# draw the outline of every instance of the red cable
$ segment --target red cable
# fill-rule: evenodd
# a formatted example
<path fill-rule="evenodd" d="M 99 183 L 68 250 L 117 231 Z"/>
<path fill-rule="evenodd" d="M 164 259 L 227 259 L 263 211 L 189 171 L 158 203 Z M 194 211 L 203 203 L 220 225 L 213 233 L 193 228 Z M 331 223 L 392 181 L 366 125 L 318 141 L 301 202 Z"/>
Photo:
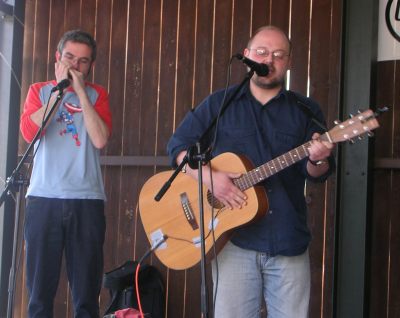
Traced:
<path fill-rule="evenodd" d="M 141 318 L 144 318 L 144 315 L 142 310 L 140 298 L 139 287 L 138 276 L 140 267 L 140 263 L 138 263 L 136 268 L 135 277 L 135 281 L 136 293 L 137 301 Z"/>

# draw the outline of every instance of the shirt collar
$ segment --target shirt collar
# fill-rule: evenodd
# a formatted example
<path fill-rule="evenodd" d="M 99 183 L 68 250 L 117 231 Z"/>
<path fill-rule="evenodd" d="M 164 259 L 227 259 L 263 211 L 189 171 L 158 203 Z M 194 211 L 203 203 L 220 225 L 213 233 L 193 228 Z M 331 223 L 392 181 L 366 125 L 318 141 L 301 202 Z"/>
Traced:
<path fill-rule="evenodd" d="M 236 97 L 237 100 L 242 98 L 245 97 L 246 97 L 253 100 L 258 103 L 259 103 L 254 97 L 251 92 L 250 90 L 249 83 L 247 83 L 241 90 Z M 288 97 L 288 89 L 287 91 L 284 87 L 278 92 L 279 93 L 264 105 L 261 106 L 265 106 L 273 102 L 282 97 L 282 98 L 287 99 Z"/>

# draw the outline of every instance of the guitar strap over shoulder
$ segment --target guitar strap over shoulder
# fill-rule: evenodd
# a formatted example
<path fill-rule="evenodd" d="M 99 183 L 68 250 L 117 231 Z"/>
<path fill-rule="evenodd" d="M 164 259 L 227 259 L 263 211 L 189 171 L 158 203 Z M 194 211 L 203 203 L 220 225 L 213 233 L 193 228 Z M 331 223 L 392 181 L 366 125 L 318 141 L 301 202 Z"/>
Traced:
<path fill-rule="evenodd" d="M 324 124 L 320 122 L 310 109 L 309 106 L 304 103 L 298 99 L 295 93 L 289 90 L 287 91 L 290 99 L 292 99 L 293 102 L 298 105 L 302 112 L 308 117 L 320 128 L 321 128 L 322 132 L 327 132 L 327 129 Z"/>

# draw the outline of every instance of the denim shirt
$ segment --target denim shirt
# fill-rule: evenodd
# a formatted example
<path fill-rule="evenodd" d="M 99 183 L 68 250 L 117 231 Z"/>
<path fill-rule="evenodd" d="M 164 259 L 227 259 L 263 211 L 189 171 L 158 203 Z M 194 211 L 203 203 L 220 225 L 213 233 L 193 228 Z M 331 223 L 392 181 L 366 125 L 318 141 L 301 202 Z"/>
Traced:
<path fill-rule="evenodd" d="M 217 130 L 217 140 L 212 152 L 212 158 L 224 152 L 232 152 L 239 155 L 245 155 L 256 167 L 309 141 L 313 133 L 322 131 L 299 106 L 298 101 L 306 105 L 313 114 L 320 122 L 324 123 L 324 119 L 319 106 L 312 100 L 296 93 L 284 90 L 267 103 L 263 105 L 253 97 L 247 84 L 238 94 L 230 105 L 219 119 Z M 324 182 L 333 169 L 334 161 L 332 155 L 329 159 L 330 170 L 320 178 L 314 178 L 309 175 L 306 168 L 307 159 L 302 160 L 263 181 L 259 185 L 263 186 L 268 197 L 269 207 L 264 217 L 256 222 L 234 230 L 231 240 L 236 245 L 243 248 L 268 253 L 273 256 L 278 254 L 288 256 L 299 255 L 306 250 L 311 239 L 311 235 L 307 225 L 307 210 L 304 194 L 305 180 Z M 182 151 L 195 144 L 218 113 L 224 94 L 222 90 L 211 94 L 198 106 L 187 114 L 169 141 L 167 150 L 174 167 L 177 155 Z M 237 86 L 233 86 L 228 89 L 227 98 L 232 95 Z M 214 135 L 205 139 L 207 146 Z"/>

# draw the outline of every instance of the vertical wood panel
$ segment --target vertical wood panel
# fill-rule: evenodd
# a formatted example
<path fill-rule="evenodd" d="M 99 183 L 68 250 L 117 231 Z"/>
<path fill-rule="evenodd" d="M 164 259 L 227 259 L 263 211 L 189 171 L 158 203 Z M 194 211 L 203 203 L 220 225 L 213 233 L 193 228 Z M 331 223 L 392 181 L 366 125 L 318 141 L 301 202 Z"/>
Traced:
<path fill-rule="evenodd" d="M 323 258 L 321 281 L 322 289 L 322 293 L 320 317 L 334 317 L 333 308 L 334 308 L 333 293 L 334 288 L 333 284 L 335 276 L 334 270 L 335 256 L 335 236 L 336 232 L 335 225 L 336 195 L 336 178 L 332 176 L 326 184 L 324 200 L 325 202 L 325 222 L 318 231 L 324 231 L 324 239 L 322 256 Z M 340 83 L 341 75 L 339 66 L 341 62 L 341 30 L 342 20 L 341 15 L 342 9 L 342 5 L 340 1 L 330 0 L 330 12 L 329 47 L 329 56 L 325 65 L 329 69 L 328 86 L 328 100 L 321 106 L 326 117 L 328 127 L 332 127 L 334 120 L 338 118 L 340 106 Z"/>
<path fill-rule="evenodd" d="M 195 14 L 196 6 L 195 8 L 196 1 L 180 1 L 179 3 L 178 21 L 179 25 L 177 44 L 177 68 L 176 91 L 176 123 L 178 124 L 186 113 L 192 107 L 193 93 L 194 56 L 195 54 L 194 48 L 195 44 Z"/>
<path fill-rule="evenodd" d="M 369 297 L 371 301 L 369 308 L 371 318 L 388 311 L 388 281 L 390 273 L 388 271 L 390 264 L 390 239 L 391 233 L 390 228 L 391 184 L 391 175 L 390 171 L 378 170 L 373 173 L 373 213 L 371 219 L 371 223 L 372 241 L 371 239 L 370 284 L 371 288 Z M 385 105 L 393 105 L 394 100 L 393 97 L 394 85 L 393 81 L 388 81 L 387 78 L 393 78 L 395 73 L 395 67 L 392 61 L 378 63 L 377 70 L 377 89 L 376 100 Z M 393 145 L 392 129 L 393 113 L 391 112 L 379 118 L 380 127 L 376 132 L 374 143 L 374 147 L 375 157 L 392 158 L 392 149 L 386 145 Z M 386 139 L 385 143 L 379 142 Z"/>
<path fill-rule="evenodd" d="M 233 0 L 234 8 L 232 24 L 232 31 L 231 56 L 238 53 L 243 54 L 244 49 L 247 45 L 247 43 L 251 35 L 251 23 L 250 25 L 251 17 L 251 1 Z M 235 59 L 232 66 L 231 83 L 240 83 L 244 78 L 246 73 L 246 69 L 245 65 L 236 59 Z M 226 74 L 226 71 L 223 73 Z"/>
<path fill-rule="evenodd" d="M 290 89 L 301 93 L 307 95 L 308 68 L 310 37 L 310 5 L 311 0 L 307 0 L 305 1 L 293 1 L 291 9 L 293 13 L 290 27 L 292 47 L 292 65 L 290 73 Z"/>
<path fill-rule="evenodd" d="M 95 37 L 97 45 L 97 55 L 96 62 L 92 71 L 94 81 L 109 90 L 109 85 L 110 51 L 110 35 L 111 29 L 112 1 L 107 0 L 103 1 L 98 0 L 97 3 L 96 20 L 97 22 L 95 26 Z M 116 105 L 114 105 L 113 100 L 110 101 L 112 111 Z M 109 92 L 112 100 L 113 92 Z M 113 122 L 114 126 L 116 124 L 114 120 Z"/>
<path fill-rule="evenodd" d="M 185 1 L 181 0 L 179 3 L 179 31 L 178 35 L 177 62 L 176 102 L 176 120 L 178 124 L 186 113 L 192 106 L 194 88 L 193 87 L 194 64 L 195 48 L 195 41 L 196 1 Z M 198 271 L 194 269 L 178 272 L 169 270 L 169 282 L 168 289 L 169 293 L 177 303 L 181 303 L 185 306 L 168 306 L 168 317 L 189 317 L 194 308 L 200 308 L 199 298 L 197 293 L 198 285 L 192 285 L 191 280 L 198 281 Z M 197 297 L 187 298 L 188 293 L 194 292 Z M 176 283 L 178 287 L 178 290 L 174 288 Z"/>
<path fill-rule="evenodd" d="M 382 169 L 376 169 L 373 175 L 373 188 L 371 193 L 373 204 L 371 223 L 370 269 L 369 274 L 370 287 L 369 296 L 369 317 L 381 316 L 384 312 L 386 317 L 398 317 L 400 313 L 400 296 L 398 292 L 398 288 L 400 281 L 400 273 L 398 264 L 400 263 L 400 243 L 398 233 L 400 226 L 399 208 L 400 200 L 398 194 L 400 190 L 400 174 L 398 170 Z M 380 127 L 376 132 L 374 140 L 374 155 L 375 159 L 384 158 L 391 158 L 395 159 L 400 157 L 399 145 L 400 128 L 398 115 L 400 102 L 399 87 L 396 80 L 400 74 L 400 69 L 398 61 L 386 61 L 377 63 L 376 98 L 376 107 L 390 106 L 390 111 L 379 118 Z"/>
<path fill-rule="evenodd" d="M 155 153 L 156 135 L 156 121 L 158 88 L 159 66 L 159 47 L 161 23 L 161 8 L 158 1 L 145 1 L 143 37 L 142 50 L 143 48 L 142 65 L 143 69 L 142 78 L 142 85 L 140 107 L 140 125 L 138 126 L 140 137 L 138 146 L 141 155 L 152 155 Z M 135 258 L 138 259 L 144 254 L 148 247 L 147 239 L 141 226 L 136 227 L 136 238 L 140 244 L 135 244 Z M 140 187 L 148 177 L 151 172 L 148 168 L 138 170 L 138 176 L 140 183 L 136 184 Z M 136 217 L 139 223 L 139 218 L 137 213 Z"/>
<path fill-rule="evenodd" d="M 270 11 L 271 1 L 273 0 L 252 0 L 253 5 L 252 20 L 252 34 L 260 27 L 265 25 L 270 24 Z"/>
<path fill-rule="evenodd" d="M 390 260 L 389 277 L 389 285 L 388 294 L 390 295 L 389 304 L 388 317 L 400 317 L 400 294 L 398 290 L 400 283 L 400 270 L 399 266 L 400 262 L 400 236 L 398 235 L 400 227 L 400 199 L 398 194 L 400 193 L 400 171 L 393 171 L 391 178 L 391 187 L 390 192 L 392 197 L 390 201 L 391 202 L 390 209 L 391 213 L 390 232 L 391 236 L 389 245 L 390 249 L 389 260 Z M 396 119 L 394 132 L 399 136 L 399 126 L 398 119 Z M 398 151 L 393 154 L 396 158 L 400 157 Z"/>
<path fill-rule="evenodd" d="M 113 97 L 113 92 L 110 91 L 110 73 L 109 75 L 111 50 L 110 45 L 112 18 L 112 1 L 89 1 L 96 5 L 95 18 L 94 33 L 97 45 L 97 54 L 96 61 L 92 69 L 92 80 L 107 89 L 110 94 L 110 105 L 113 116 L 113 127 L 117 124 L 115 120 L 114 109 L 119 106 L 115 104 Z M 103 167 L 103 175 L 107 200 L 105 207 L 106 225 L 106 232 L 104 248 L 103 249 L 106 256 L 104 259 L 104 270 L 109 271 L 118 263 L 116 260 L 118 250 L 115 247 L 116 236 L 118 235 L 118 229 L 116 225 L 118 224 L 118 205 L 115 198 L 119 192 L 114 190 L 119 188 L 118 179 L 111 177 L 118 174 L 120 170 L 115 167 Z M 104 312 L 109 300 L 108 291 L 102 289 L 100 297 L 100 311 Z M 113 139 L 117 138 L 113 129 L 111 137 Z M 101 151 L 105 154 L 109 152 L 108 147 Z"/>
<path fill-rule="evenodd" d="M 138 146 L 141 140 L 140 127 L 140 123 L 142 88 L 142 80 L 143 72 L 142 68 L 143 60 L 143 30 L 144 16 L 143 16 L 145 1 L 130 1 L 129 6 L 129 20 L 127 44 L 125 91 L 124 129 L 123 134 L 124 138 L 122 142 L 123 146 L 122 153 L 125 155 L 140 155 L 140 150 Z"/>
<path fill-rule="evenodd" d="M 125 60 L 126 40 L 128 1 L 99 1 L 99 6 L 96 18 L 97 22 L 96 27 L 96 35 L 104 46 L 99 48 L 100 43 L 98 43 L 98 50 L 100 54 L 97 60 L 94 76 L 102 79 L 98 82 L 106 87 L 110 94 L 110 105 L 112 113 L 112 136 L 104 152 L 108 154 L 121 154 L 122 150 L 122 143 L 124 120 L 124 89 L 125 75 Z M 130 215 L 121 213 L 122 196 L 122 167 L 114 166 L 116 167 L 104 167 L 103 172 L 107 199 L 106 208 L 106 218 L 107 224 L 105 249 L 105 261 L 104 266 L 106 272 L 117 266 L 121 265 L 121 261 L 120 254 L 125 252 L 123 224 Z M 100 301 L 102 311 L 108 303 L 107 291 L 102 290 Z M 100 67 L 100 60 L 104 63 Z M 121 245 L 121 249 L 115 248 Z"/>
<path fill-rule="evenodd" d="M 140 145 L 142 141 L 141 126 L 143 86 L 142 84 L 143 74 L 143 36 L 145 16 L 143 15 L 146 1 L 129 1 L 129 10 L 128 14 L 129 24 L 127 24 L 127 50 L 125 60 L 126 72 L 124 96 L 125 101 L 122 121 L 124 122 L 123 133 L 122 148 L 121 150 L 123 155 L 139 155 L 142 151 Z M 124 251 L 118 255 L 118 264 L 122 264 L 127 260 L 137 260 L 140 256 L 136 248 L 138 245 L 145 249 L 149 246 L 146 243 L 141 224 L 138 224 L 138 215 L 137 202 L 138 192 L 146 177 L 152 173 L 147 169 L 144 171 L 138 167 L 122 167 L 121 184 L 120 220 L 122 244 L 114 245 L 114 248 L 118 250 L 122 247 Z"/>
<path fill-rule="evenodd" d="M 64 32 L 64 23 L 65 5 L 65 1 L 60 1 L 52 0 L 50 4 L 50 19 L 49 24 L 52 26 L 49 29 L 49 35 L 48 52 L 49 50 L 48 63 L 49 65 L 47 73 L 47 79 L 54 79 L 54 65 L 56 60 L 55 57 L 55 53 L 57 50 L 57 45 L 60 39 Z"/>
<path fill-rule="evenodd" d="M 203 0 L 201 1 L 197 1 L 197 13 L 196 18 L 197 22 L 196 35 L 196 55 L 195 74 L 194 83 L 196 88 L 194 92 L 193 105 L 194 106 L 201 102 L 211 91 L 211 75 L 213 56 L 213 51 L 212 53 L 214 37 L 213 36 L 214 19 L 219 18 L 219 16 L 214 16 L 214 5 L 216 0 Z"/>
<path fill-rule="evenodd" d="M 215 10 L 214 43 L 212 80 L 211 90 L 214 91 L 223 88 L 226 82 L 226 71 L 229 59 L 231 55 L 231 40 L 232 0 L 222 1 L 215 0 Z"/>
<path fill-rule="evenodd" d="M 36 3 L 34 13 L 35 13 L 34 30 L 33 38 L 34 38 L 33 65 L 33 82 L 43 81 L 47 80 L 46 76 L 48 67 L 48 50 L 49 24 L 49 18 L 50 0 L 38 0 Z"/>
<path fill-rule="evenodd" d="M 166 155 L 166 144 L 174 129 L 171 117 L 174 111 L 176 68 L 177 29 L 179 0 L 171 0 L 169 1 L 164 1 L 162 11 L 161 51 L 159 53 L 160 59 L 159 98 L 157 114 L 157 147 L 155 151 L 157 155 Z"/>
<path fill-rule="evenodd" d="M 22 74 L 21 83 L 21 96 L 26 96 L 29 86 L 33 81 L 33 68 L 34 62 L 33 58 L 34 46 L 34 27 L 25 27 L 24 31 L 23 62 Z M 34 14 L 36 5 L 36 1 L 32 0 L 27 0 L 25 10 L 25 25 L 33 26 L 35 22 L 34 23 L 35 16 Z M 30 12 L 30 14 L 26 14 L 26 12 Z M 22 100 L 21 106 L 23 103 L 23 97 Z"/>
<path fill-rule="evenodd" d="M 71 30 L 80 28 L 82 20 L 81 17 L 82 14 L 90 16 L 92 12 L 84 12 L 84 14 L 81 10 L 81 0 L 64 0 L 65 2 L 64 20 L 64 24 L 65 30 Z"/>
<path fill-rule="evenodd" d="M 291 11 L 290 4 L 291 0 L 271 0 L 271 18 L 270 22 L 271 24 L 279 27 L 287 33 L 288 33 L 289 29 L 289 15 Z"/>
<path fill-rule="evenodd" d="M 107 147 L 107 153 L 120 154 L 124 152 L 123 143 L 123 132 L 124 128 L 127 124 L 125 120 L 125 94 L 126 58 L 126 45 L 128 2 L 127 0 L 112 1 L 110 57 L 109 89 L 112 102 L 113 128 L 112 137 Z M 125 199 L 124 197 L 127 193 L 126 188 L 130 189 L 129 184 L 123 183 L 123 167 L 113 168 L 109 167 L 106 171 L 106 180 L 111 181 L 116 186 L 112 188 L 112 199 L 108 199 L 107 206 L 118 213 L 118 220 L 113 229 L 109 229 L 108 233 L 113 241 L 118 243 L 114 247 L 118 264 L 122 264 L 124 260 L 129 259 L 128 255 L 131 250 L 128 245 L 127 234 L 133 232 L 126 226 L 132 222 L 132 214 L 130 209 L 125 209 Z"/>
<path fill-rule="evenodd" d="M 125 8 L 128 15 L 128 20 L 125 26 L 127 46 L 124 56 L 125 77 L 123 81 L 125 87 L 123 92 L 124 96 L 124 101 L 123 112 L 120 125 L 123 122 L 122 146 L 121 155 L 139 155 L 142 151 L 140 145 L 143 137 L 141 133 L 142 99 L 143 95 L 142 91 L 143 67 L 144 63 L 143 54 L 143 34 L 144 22 L 146 17 L 143 15 L 146 1 L 128 1 L 128 7 Z M 143 231 L 138 221 L 138 217 L 137 200 L 139 187 L 143 182 L 145 177 L 150 174 L 146 168 L 144 172 L 138 167 L 122 167 L 121 182 L 121 193 L 119 213 L 120 234 L 121 242 L 113 246 L 116 250 L 121 250 L 118 256 L 118 264 L 122 264 L 127 260 L 139 259 L 136 247 L 139 246 L 143 249 L 147 249 L 148 245 L 144 240 Z M 118 15 L 115 15 L 115 19 L 119 19 Z"/>
<path fill-rule="evenodd" d="M 97 2 L 95 1 L 89 1 L 81 0 L 80 22 L 79 28 L 88 32 L 94 35 L 95 35 L 96 20 L 96 16 Z"/>
<path fill-rule="evenodd" d="M 373 175 L 374 183 L 373 191 L 375 194 L 374 196 L 373 211 L 378 212 L 373 214 L 371 227 L 372 237 L 371 247 L 370 284 L 371 287 L 369 296 L 370 300 L 369 313 L 370 311 L 369 317 L 379 317 L 380 313 L 387 312 L 387 302 L 388 288 L 387 284 L 388 280 L 389 250 L 389 244 L 391 232 L 387 229 L 390 229 L 390 196 L 388 195 L 389 191 L 381 192 L 380 189 L 390 190 L 391 179 L 389 173 L 384 171 L 375 171 Z"/>
<path fill-rule="evenodd" d="M 310 317 L 332 317 L 332 290 L 333 272 L 332 268 L 333 260 L 334 232 L 334 205 L 335 195 L 334 178 L 331 177 L 326 183 L 325 189 L 319 185 L 308 184 L 307 189 L 307 195 L 312 201 L 309 211 L 309 220 L 311 229 L 313 236 L 313 240 L 310 246 L 312 287 L 310 306 Z M 319 102 L 328 122 L 328 127 L 332 126 L 329 122 L 329 99 L 333 96 L 338 96 L 338 85 L 332 85 L 335 81 L 330 79 L 335 79 L 339 82 L 339 70 L 337 61 L 332 61 L 336 67 L 332 67 L 328 62 L 331 51 L 339 52 L 338 48 L 340 44 L 339 42 L 331 42 L 331 34 L 340 31 L 340 24 L 333 24 L 331 19 L 336 1 L 312 1 L 311 25 L 310 68 L 310 96 Z M 327 205 L 322 198 L 328 198 L 331 203 Z M 334 107 L 330 109 L 333 111 Z"/>

